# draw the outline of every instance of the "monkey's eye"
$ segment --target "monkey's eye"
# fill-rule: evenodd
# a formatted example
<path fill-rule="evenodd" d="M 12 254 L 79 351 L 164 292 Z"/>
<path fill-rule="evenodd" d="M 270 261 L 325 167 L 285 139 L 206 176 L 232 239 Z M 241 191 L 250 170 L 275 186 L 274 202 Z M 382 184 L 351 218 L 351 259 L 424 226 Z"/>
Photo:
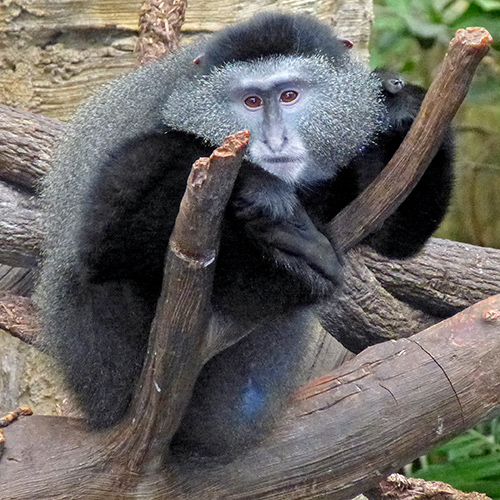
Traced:
<path fill-rule="evenodd" d="M 248 96 L 244 101 L 245 105 L 250 108 L 258 108 L 262 106 L 263 102 L 261 98 L 257 96 Z"/>
<path fill-rule="evenodd" d="M 299 96 L 298 92 L 291 90 L 287 90 L 282 93 L 280 97 L 280 101 L 286 103 L 290 103 L 296 100 Z"/>

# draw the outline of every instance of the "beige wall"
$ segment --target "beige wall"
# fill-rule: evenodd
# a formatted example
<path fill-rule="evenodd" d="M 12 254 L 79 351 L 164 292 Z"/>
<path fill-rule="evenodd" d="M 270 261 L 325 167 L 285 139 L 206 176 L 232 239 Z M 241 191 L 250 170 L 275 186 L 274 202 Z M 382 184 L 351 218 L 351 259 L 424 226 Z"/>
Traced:
<path fill-rule="evenodd" d="M 32 111 L 39 111 L 56 118 L 67 118 L 79 102 L 91 93 L 93 89 L 133 68 L 135 61 L 133 51 L 136 39 L 138 15 L 141 2 L 134 0 L 11 0 L 0 3 L 0 102 L 9 105 Z M 264 9 L 276 9 L 308 12 L 329 21 L 337 20 L 337 30 L 341 36 L 351 39 L 362 52 L 366 49 L 372 14 L 371 2 L 363 0 L 285 0 L 271 1 L 259 0 L 230 2 L 226 0 L 191 0 L 189 4 L 183 31 L 184 39 L 199 34 L 221 29 L 228 24 L 244 19 Z"/>

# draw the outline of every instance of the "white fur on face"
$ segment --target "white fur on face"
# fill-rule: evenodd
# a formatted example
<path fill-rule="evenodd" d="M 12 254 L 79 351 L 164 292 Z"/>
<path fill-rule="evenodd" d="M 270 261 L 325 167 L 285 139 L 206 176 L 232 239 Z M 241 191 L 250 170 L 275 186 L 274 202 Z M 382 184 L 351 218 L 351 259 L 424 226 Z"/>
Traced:
<path fill-rule="evenodd" d="M 217 69 L 208 74 L 179 82 L 162 110 L 165 123 L 175 129 L 192 133 L 207 140 L 214 145 L 220 144 L 225 137 L 243 129 L 249 129 L 251 134 L 248 159 L 282 179 L 290 183 L 312 182 L 331 177 L 360 151 L 384 125 L 384 108 L 381 101 L 380 84 L 363 66 L 353 62 L 348 63 L 339 68 L 323 57 L 277 56 L 258 61 L 233 63 Z M 299 104 L 299 113 L 284 111 L 284 122 L 289 140 L 288 146 L 279 155 L 271 154 L 266 149 L 262 129 L 262 121 L 252 113 L 243 113 L 235 102 L 235 96 L 243 95 L 249 88 L 264 92 L 268 91 L 273 82 L 283 81 L 286 89 L 287 74 L 291 85 L 298 81 L 306 88 L 306 98 Z"/>

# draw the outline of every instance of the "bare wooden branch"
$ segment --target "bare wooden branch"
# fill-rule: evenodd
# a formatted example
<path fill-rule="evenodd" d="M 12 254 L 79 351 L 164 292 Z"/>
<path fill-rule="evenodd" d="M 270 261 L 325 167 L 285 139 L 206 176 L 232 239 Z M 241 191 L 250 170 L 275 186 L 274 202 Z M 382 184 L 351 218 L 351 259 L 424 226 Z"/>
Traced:
<path fill-rule="evenodd" d="M 314 493 L 317 497 L 347 498 L 363 490 L 378 474 L 397 469 L 428 448 L 429 444 L 448 439 L 468 426 L 483 412 L 491 417 L 500 413 L 500 394 L 494 392 L 500 388 L 500 366 L 495 362 L 500 348 L 499 297 L 487 300 L 413 337 L 371 347 L 337 370 L 331 378 L 325 377 L 302 391 L 291 421 L 284 423 L 258 450 L 224 467 L 225 479 L 234 478 L 235 486 L 230 491 L 230 498 L 245 498 L 244 492 L 259 492 L 257 498 L 273 497 L 271 492 L 288 490 L 286 498 L 306 498 Z M 478 364 L 469 357 L 477 355 L 475 342 L 482 343 L 483 357 Z M 266 460 L 278 455 L 281 461 L 269 468 Z M 301 473 L 301 466 L 307 468 L 307 476 Z M 261 465 L 260 470 L 250 466 L 251 463 Z M 307 428 L 307 438 L 302 432 Z M 256 473 L 261 477 L 251 478 Z M 231 475 L 238 471 L 238 477 Z"/>
<path fill-rule="evenodd" d="M 427 244 L 421 252 L 413 258 L 404 260 L 391 260 L 385 259 L 372 250 L 366 247 L 361 250 L 361 258 L 366 265 L 377 277 L 378 282 L 393 295 L 430 314 L 444 317 L 452 315 L 466 307 L 489 296 L 500 293 L 500 255 L 499 250 L 433 238 Z"/>
<path fill-rule="evenodd" d="M 40 249 L 40 245 L 43 238 L 39 223 L 40 217 L 37 200 L 23 192 L 0 181 L 0 262 L 16 267 L 35 267 Z"/>
<path fill-rule="evenodd" d="M 401 260 L 390 260 L 383 258 L 367 247 L 352 250 L 346 255 L 345 283 L 341 294 L 321 308 L 322 324 L 332 334 L 357 351 L 364 345 L 411 335 L 477 302 L 500 292 L 500 250 L 437 239 L 431 239 L 421 253 L 411 259 Z M 213 339 L 209 342 L 211 352 L 219 351 L 230 339 Z M 31 279 L 26 276 L 26 270 L 20 270 L 20 281 L 28 279 L 27 288 L 31 288 Z M 34 338 L 38 334 L 36 330 L 29 334 Z M 14 279 L 12 287 L 18 286 L 18 280 Z M 0 307 L 3 302 L 0 296 Z"/>
<path fill-rule="evenodd" d="M 31 269 L 11 267 L 6 265 L 0 264 L 0 293 L 8 292 L 25 297 L 31 296 L 33 292 L 35 279 L 34 273 Z"/>
<path fill-rule="evenodd" d="M 64 126 L 62 122 L 45 117 L 41 115 L 16 109 L 0 104 L 0 179 L 34 191 L 43 175 L 47 172 L 50 156 L 57 142 L 60 138 L 64 130 Z"/>
<path fill-rule="evenodd" d="M 152 463 L 162 468 L 163 459 L 171 439 L 178 427 L 191 396 L 192 389 L 203 365 L 213 353 L 206 353 L 207 343 L 206 333 L 211 312 L 210 302 L 213 277 L 223 215 L 249 141 L 249 131 L 244 131 L 227 138 L 221 147 L 215 150 L 211 157 L 197 160 L 193 167 L 170 241 L 165 270 L 163 288 L 150 334 L 148 353 L 129 416 L 112 436 L 112 446 L 117 447 L 119 456 L 123 454 L 131 471 L 152 467 Z"/>
<path fill-rule="evenodd" d="M 409 259 L 397 260 L 384 258 L 368 247 L 353 249 L 346 256 L 346 279 L 341 294 L 335 300 L 320 307 L 321 321 L 324 328 L 355 353 L 374 343 L 410 336 L 445 318 L 449 317 L 469 306 L 490 296 L 500 293 L 500 251 L 493 249 L 432 238 L 418 255 Z"/>
<path fill-rule="evenodd" d="M 0 329 L 6 331 L 15 337 L 20 339 L 29 344 L 35 344 L 39 328 L 36 319 L 36 312 L 33 304 L 29 298 L 7 293 L 0 293 Z"/>
<path fill-rule="evenodd" d="M 458 30 L 450 45 L 439 72 L 428 91 L 415 122 L 395 155 L 374 182 L 330 223 L 328 233 L 336 242 L 338 248 L 346 250 L 353 247 L 369 234 L 391 215 L 404 200 L 418 182 L 437 151 L 448 126 L 466 95 L 475 70 L 493 42 L 492 36 L 483 28 L 469 28 L 465 30 Z"/>
<path fill-rule="evenodd" d="M 500 350 L 500 296 L 489 299 L 411 338 L 376 345 L 366 350 L 328 376 L 303 389 L 298 395 L 295 404 L 276 430 L 259 447 L 239 456 L 229 463 L 202 463 L 167 461 L 163 471 L 142 475 L 131 472 L 102 452 L 107 439 L 101 433 L 91 433 L 76 420 L 56 417 L 32 417 L 14 423 L 4 430 L 6 441 L 0 469 L 0 500 L 52 499 L 62 497 L 70 491 L 74 499 L 110 498 L 114 499 L 143 498 L 153 500 L 202 498 L 207 500 L 285 498 L 290 500 L 324 496 L 332 500 L 343 500 L 374 487 L 382 476 L 396 470 L 439 442 L 450 438 L 483 419 L 500 414 L 500 365 L 497 361 Z"/>
<path fill-rule="evenodd" d="M 179 43 L 179 38 L 181 27 L 184 21 L 187 4 L 187 0 L 145 0 L 141 8 L 139 23 L 140 34 L 135 48 L 138 58 L 138 63 L 141 65 L 159 58 L 178 49 Z"/>
<path fill-rule="evenodd" d="M 474 492 L 467 493 L 457 490 L 449 485 L 438 481 L 427 481 L 417 478 L 407 478 L 400 474 L 394 473 L 380 483 L 379 487 L 367 494 L 369 500 L 492 500 L 484 494 Z"/>
<path fill-rule="evenodd" d="M 364 264 L 361 250 L 353 249 L 345 256 L 344 269 L 346 278 L 340 293 L 332 300 L 318 308 L 322 326 L 345 346 L 353 352 L 359 352 L 365 348 L 376 343 L 410 336 L 436 323 L 442 319 L 414 308 L 395 297 L 381 285 L 377 276 Z"/>

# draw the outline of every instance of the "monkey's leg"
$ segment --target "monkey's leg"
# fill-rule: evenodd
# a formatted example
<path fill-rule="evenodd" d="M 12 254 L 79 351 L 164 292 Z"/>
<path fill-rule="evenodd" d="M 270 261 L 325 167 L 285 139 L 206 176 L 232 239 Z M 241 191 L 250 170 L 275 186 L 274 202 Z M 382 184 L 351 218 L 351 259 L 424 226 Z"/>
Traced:
<path fill-rule="evenodd" d="M 135 383 L 140 373 L 147 345 L 147 336 L 154 309 L 149 302 L 136 293 L 136 288 L 128 281 L 111 281 L 101 284 L 93 284 L 73 277 L 61 278 L 57 286 L 53 291 L 54 308 L 46 315 L 60 330 L 48 339 L 46 348 L 59 360 L 69 386 L 73 391 L 81 409 L 93 427 L 106 427 L 115 423 L 122 417 L 128 408 Z"/>
<path fill-rule="evenodd" d="M 242 448 L 252 445 L 264 436 L 276 420 L 292 394 L 305 380 L 301 365 L 305 355 L 308 329 L 313 319 L 313 314 L 307 307 L 263 322 L 250 331 L 247 337 L 219 354 L 206 364 L 197 382 L 191 402 L 180 429 L 174 440 L 174 450 L 213 455 L 228 455 L 239 452 Z"/>

